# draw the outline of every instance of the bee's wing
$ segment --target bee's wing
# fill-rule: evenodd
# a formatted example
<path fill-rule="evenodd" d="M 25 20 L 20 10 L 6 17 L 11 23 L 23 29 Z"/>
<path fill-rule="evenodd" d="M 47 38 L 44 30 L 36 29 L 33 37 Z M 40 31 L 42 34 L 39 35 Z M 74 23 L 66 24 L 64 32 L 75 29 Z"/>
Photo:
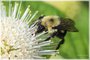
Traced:
<path fill-rule="evenodd" d="M 67 30 L 67 31 L 72 32 L 78 32 L 78 30 L 74 25 L 73 27 L 69 27 Z"/>
<path fill-rule="evenodd" d="M 66 30 L 70 32 L 78 32 L 78 30 L 75 26 L 75 22 L 72 20 L 68 18 L 64 18 L 66 19 L 62 19 L 61 22 L 62 27 Z"/>

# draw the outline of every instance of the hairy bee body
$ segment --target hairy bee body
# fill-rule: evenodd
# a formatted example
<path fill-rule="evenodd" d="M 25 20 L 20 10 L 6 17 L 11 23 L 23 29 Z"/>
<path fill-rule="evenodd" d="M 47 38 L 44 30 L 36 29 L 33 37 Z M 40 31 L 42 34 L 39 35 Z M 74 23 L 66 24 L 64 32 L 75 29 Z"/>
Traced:
<path fill-rule="evenodd" d="M 47 38 L 43 41 L 51 40 L 50 39 L 55 37 L 55 36 L 61 39 L 62 39 L 58 44 L 56 48 L 56 50 L 59 49 L 60 45 L 64 43 L 64 38 L 67 32 L 78 32 L 78 30 L 76 29 L 74 21 L 68 18 L 61 18 L 58 16 L 43 16 L 39 17 L 38 21 L 39 20 L 37 24 L 38 28 L 37 29 L 36 34 L 39 33 L 40 33 L 44 31 L 48 31 L 48 33 L 52 34 Z M 52 30 L 57 30 L 54 32 L 52 32 Z"/>

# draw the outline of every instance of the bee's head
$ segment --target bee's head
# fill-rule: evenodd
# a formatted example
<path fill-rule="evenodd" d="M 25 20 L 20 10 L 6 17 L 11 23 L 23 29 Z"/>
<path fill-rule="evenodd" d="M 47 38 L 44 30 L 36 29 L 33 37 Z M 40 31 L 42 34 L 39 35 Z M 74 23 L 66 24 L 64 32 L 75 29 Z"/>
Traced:
<path fill-rule="evenodd" d="M 58 26 L 60 23 L 59 17 L 57 16 L 44 16 L 41 20 L 41 25 L 42 25 L 47 29 L 50 34 L 52 30 L 52 27 Z"/>

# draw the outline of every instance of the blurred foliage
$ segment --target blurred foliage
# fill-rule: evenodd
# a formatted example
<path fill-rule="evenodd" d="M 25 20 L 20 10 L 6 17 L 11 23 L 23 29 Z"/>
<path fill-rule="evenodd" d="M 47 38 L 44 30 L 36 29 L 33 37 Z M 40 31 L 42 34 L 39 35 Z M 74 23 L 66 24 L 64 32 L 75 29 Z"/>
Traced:
<path fill-rule="evenodd" d="M 88 24 L 89 20 L 89 3 L 87 2 L 80 2 L 80 5 L 78 5 L 79 7 L 77 11 L 75 11 L 72 9 L 71 8 L 72 12 L 76 13 L 78 14 L 74 15 L 74 18 L 71 18 L 75 21 L 76 25 L 76 26 L 79 31 L 80 32 L 68 32 L 65 38 L 65 42 L 61 47 L 59 50 L 60 53 L 58 55 L 50 57 L 53 58 L 64 58 L 69 59 L 67 58 L 72 59 L 77 58 L 77 59 L 81 58 L 79 59 L 83 58 L 81 59 L 89 58 L 89 50 L 88 52 L 89 48 L 88 49 L 89 45 L 89 30 L 88 32 L 89 28 L 88 30 L 89 26 L 89 22 Z M 34 13 L 34 12 L 38 10 L 39 12 L 36 17 L 32 20 L 32 22 L 37 19 L 40 15 L 57 15 L 61 17 L 66 17 L 68 16 L 67 11 L 68 13 L 69 9 L 68 7 L 75 8 L 71 6 L 73 5 L 72 4 L 66 8 L 68 9 L 64 11 L 61 10 L 61 11 L 57 9 L 57 8 L 50 5 L 44 2 L 39 1 L 35 2 L 37 1 L 23 1 L 22 4 L 21 10 L 21 14 L 23 14 L 23 13 L 29 4 L 30 6 L 30 8 L 32 12 L 33 15 Z M 6 9 L 8 13 L 8 8 L 9 4 L 8 4 L 9 2 L 8 1 L 4 1 L 4 5 L 7 6 L 7 9 Z M 52 39 L 54 42 L 59 42 L 58 38 L 56 37 Z M 14 7 L 14 3 L 15 1 L 12 2 L 12 3 Z M 65 7 L 67 6 L 63 6 L 61 7 Z M 69 14 L 69 16 L 73 16 L 71 15 Z M 19 1 L 16 2 L 20 3 Z"/>
<path fill-rule="evenodd" d="M 88 26 L 89 28 L 89 22 L 88 24 L 89 20 L 89 3 L 85 1 L 86 2 L 82 1 L 84 2 L 75 2 L 72 1 L 68 2 L 55 2 L 55 5 L 54 2 L 50 2 L 50 4 L 54 6 L 60 10 L 67 16 L 74 20 L 76 24 L 77 29 L 78 27 L 79 32 L 77 33 L 68 33 L 66 37 L 66 41 L 62 48 L 60 50 L 61 53 L 60 54 L 66 58 L 88 58 L 88 54 L 89 54 L 88 48 L 89 36 L 88 37 L 89 34 L 88 29 L 89 31 Z M 68 51 L 67 53 L 65 52 Z M 71 57 L 70 55 L 71 53 Z"/>

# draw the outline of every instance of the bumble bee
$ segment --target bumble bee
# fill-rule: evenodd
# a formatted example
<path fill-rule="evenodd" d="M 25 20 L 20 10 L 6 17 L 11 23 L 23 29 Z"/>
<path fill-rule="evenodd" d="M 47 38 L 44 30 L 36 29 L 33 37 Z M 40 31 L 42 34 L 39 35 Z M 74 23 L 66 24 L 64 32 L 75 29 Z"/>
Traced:
<path fill-rule="evenodd" d="M 38 28 L 37 29 L 36 34 L 39 33 L 43 32 L 44 31 L 48 31 L 49 34 L 50 32 L 50 36 L 43 41 L 51 40 L 50 39 L 55 37 L 55 36 L 61 39 L 61 40 L 58 44 L 56 48 L 56 50 L 60 48 L 58 47 L 62 46 L 60 45 L 64 43 L 64 38 L 67 32 L 78 32 L 77 27 L 76 29 L 74 21 L 68 18 L 61 18 L 58 16 L 40 16 L 38 19 L 38 23 L 37 24 Z M 53 33 L 52 30 L 55 30 Z"/>

